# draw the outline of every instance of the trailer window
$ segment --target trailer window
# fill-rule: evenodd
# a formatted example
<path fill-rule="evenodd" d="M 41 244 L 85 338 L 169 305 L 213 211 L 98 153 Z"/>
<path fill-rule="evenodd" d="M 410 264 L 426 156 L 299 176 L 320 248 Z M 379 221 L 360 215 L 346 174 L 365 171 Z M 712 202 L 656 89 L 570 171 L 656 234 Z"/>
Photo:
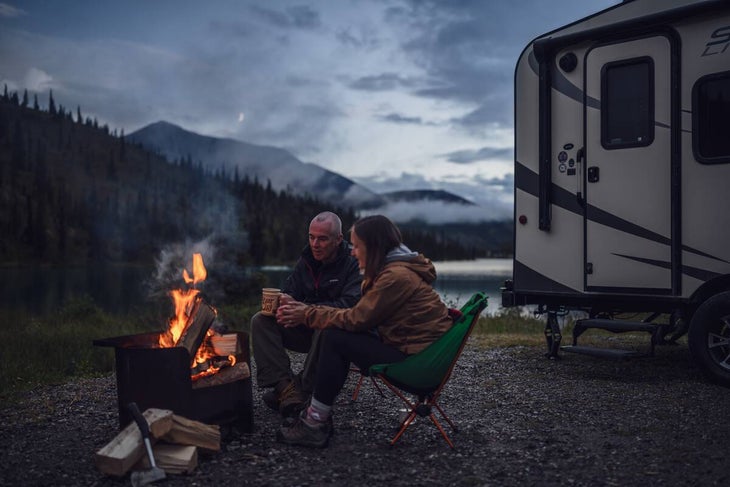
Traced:
<path fill-rule="evenodd" d="M 651 58 L 644 57 L 604 64 L 601 77 L 601 144 L 606 150 L 634 147 L 649 146 L 654 140 L 654 107 L 653 78 L 654 68 Z"/>
<path fill-rule="evenodd" d="M 709 164 L 726 163 L 730 162 L 730 139 L 727 128 L 730 117 L 730 71 L 706 76 L 698 80 L 693 88 L 693 151 L 696 159 L 702 163 Z"/>

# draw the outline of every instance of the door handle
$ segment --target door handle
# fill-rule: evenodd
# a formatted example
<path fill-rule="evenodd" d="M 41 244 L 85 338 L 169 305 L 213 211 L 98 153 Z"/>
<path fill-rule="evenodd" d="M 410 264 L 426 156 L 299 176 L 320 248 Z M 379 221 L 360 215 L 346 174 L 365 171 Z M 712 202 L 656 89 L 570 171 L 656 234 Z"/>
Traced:
<path fill-rule="evenodd" d="M 599 167 L 595 166 L 592 166 L 587 168 L 587 178 L 588 182 L 593 183 L 598 182 L 599 180 Z"/>

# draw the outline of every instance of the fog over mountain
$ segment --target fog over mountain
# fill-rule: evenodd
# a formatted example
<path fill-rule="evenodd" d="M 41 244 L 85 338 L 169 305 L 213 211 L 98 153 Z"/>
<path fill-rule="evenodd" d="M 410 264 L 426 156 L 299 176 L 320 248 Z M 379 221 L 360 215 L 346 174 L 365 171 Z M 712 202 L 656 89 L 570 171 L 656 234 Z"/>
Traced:
<path fill-rule="evenodd" d="M 231 178 L 237 170 L 238 177 L 256 178 L 263 184 L 270 182 L 275 191 L 286 190 L 296 194 L 309 194 L 322 200 L 351 206 L 364 214 L 382 213 L 399 222 L 418 220 L 434 224 L 457 222 L 479 222 L 500 219 L 488 214 L 485 209 L 468 200 L 447 191 L 430 189 L 391 191 L 379 194 L 346 177 L 315 164 L 303 162 L 284 149 L 247 143 L 242 141 L 204 136 L 184 129 L 168 122 L 161 121 L 146 126 L 131 134 L 127 138 L 163 155 L 171 162 L 190 159 L 195 166 L 199 163 L 213 171 L 223 170 Z"/>
<path fill-rule="evenodd" d="M 160 121 L 149 125 L 129 135 L 128 140 L 139 143 L 150 149 L 163 155 L 170 161 L 182 160 L 190 158 L 194 164 L 202 163 L 203 166 L 215 171 L 223 169 L 231 178 L 237 170 L 240 179 L 247 175 L 250 179 L 256 178 L 264 185 L 268 180 L 276 191 L 287 190 L 296 194 L 310 194 L 322 200 L 342 203 L 359 208 L 370 208 L 382 205 L 385 201 L 380 196 L 347 178 L 312 163 L 304 163 L 284 149 L 247 143 L 231 139 L 224 139 L 200 135 L 164 121 Z"/>

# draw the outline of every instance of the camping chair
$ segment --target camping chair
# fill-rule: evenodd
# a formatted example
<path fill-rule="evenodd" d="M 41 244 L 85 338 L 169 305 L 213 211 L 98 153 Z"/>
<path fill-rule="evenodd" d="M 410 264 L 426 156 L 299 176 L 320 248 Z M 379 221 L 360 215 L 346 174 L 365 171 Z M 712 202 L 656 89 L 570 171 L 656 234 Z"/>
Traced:
<path fill-rule="evenodd" d="M 369 375 L 380 380 L 397 396 L 403 401 L 407 408 L 406 418 L 400 423 L 400 429 L 389 444 L 394 445 L 416 418 L 416 416 L 429 417 L 450 447 L 454 449 L 454 445 L 437 419 L 431 408 L 435 408 L 455 432 L 457 428 L 437 402 L 447 382 L 472 330 L 482 311 L 486 308 L 488 297 L 483 293 L 475 293 L 461 309 L 462 315 L 444 335 L 419 353 L 411 355 L 401 362 L 389 364 L 376 364 L 369 368 Z M 417 401 L 408 399 L 400 390 L 417 396 Z"/>
<path fill-rule="evenodd" d="M 369 376 L 368 371 L 364 371 L 356 366 L 351 365 L 350 372 L 357 373 L 359 376 L 351 397 L 351 402 L 356 402 L 359 396 L 360 391 L 365 378 Z M 448 312 L 450 317 L 456 322 L 463 314 L 461 310 L 449 308 Z M 383 398 L 385 395 L 373 376 L 370 376 L 371 381 Z"/>

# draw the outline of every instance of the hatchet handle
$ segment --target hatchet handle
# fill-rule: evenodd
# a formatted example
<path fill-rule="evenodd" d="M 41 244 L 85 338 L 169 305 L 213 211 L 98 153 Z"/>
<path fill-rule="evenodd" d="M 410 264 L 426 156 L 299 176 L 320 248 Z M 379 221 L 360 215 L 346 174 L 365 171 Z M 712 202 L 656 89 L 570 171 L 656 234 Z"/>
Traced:
<path fill-rule="evenodd" d="M 149 438 L 149 425 L 137 406 L 136 402 L 130 402 L 127 406 L 133 418 L 137 424 L 144 439 Z"/>

